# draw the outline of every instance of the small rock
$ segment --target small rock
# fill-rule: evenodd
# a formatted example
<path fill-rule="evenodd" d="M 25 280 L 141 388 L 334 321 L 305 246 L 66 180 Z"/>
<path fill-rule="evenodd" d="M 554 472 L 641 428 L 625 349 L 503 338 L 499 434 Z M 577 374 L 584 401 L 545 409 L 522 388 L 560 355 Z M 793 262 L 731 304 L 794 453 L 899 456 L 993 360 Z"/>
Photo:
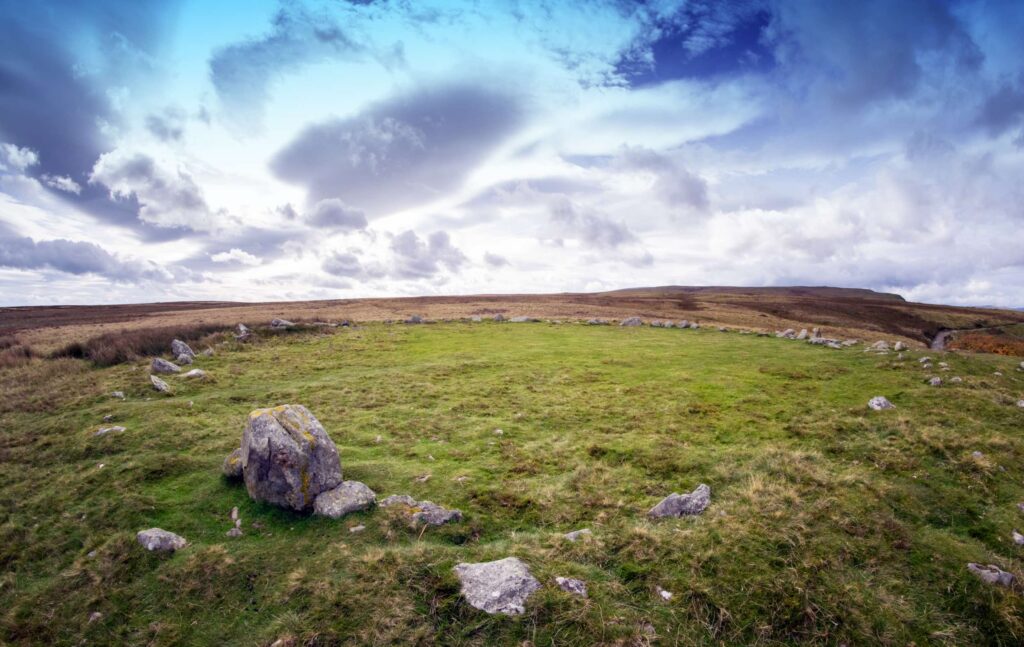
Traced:
<path fill-rule="evenodd" d="M 461 583 L 461 594 L 471 606 L 490 614 L 501 613 L 512 615 L 518 615 L 525 612 L 525 604 L 530 595 L 541 587 L 540 583 L 531 575 L 526 564 L 514 557 L 509 557 L 499 560 L 480 563 L 461 563 L 455 566 L 454 570 Z"/>
<path fill-rule="evenodd" d="M 800 333 L 797 334 L 796 339 L 799 340 L 805 340 L 809 337 L 809 333 L 807 329 L 801 329 Z"/>
<path fill-rule="evenodd" d="M 797 336 L 796 330 L 790 328 L 776 334 L 776 337 L 782 338 L 795 339 Z"/>
<path fill-rule="evenodd" d="M 509 318 L 509 322 L 514 323 L 520 323 L 539 322 L 539 319 L 534 318 L 526 316 L 517 316 L 510 319 Z"/>
<path fill-rule="evenodd" d="M 201 355 L 205 357 L 212 357 L 214 356 L 214 352 L 213 348 L 209 347 L 208 347 L 203 351 L 202 351 Z"/>
<path fill-rule="evenodd" d="M 89 614 L 88 619 L 88 624 L 92 624 L 102 619 L 103 615 L 101 612 L 95 611 Z"/>
<path fill-rule="evenodd" d="M 503 435 L 503 430 L 499 428 L 494 430 L 494 435 Z"/>
<path fill-rule="evenodd" d="M 186 546 L 187 542 L 183 537 L 159 528 L 151 528 L 149 529 L 140 531 L 136 534 L 138 542 L 149 551 L 169 552 L 173 552 Z"/>
<path fill-rule="evenodd" d="M 188 344 L 175 338 L 171 343 L 171 354 L 177 357 L 180 356 L 185 355 L 191 358 L 196 357 L 196 354 Z"/>
<path fill-rule="evenodd" d="M 962 378 L 958 376 L 955 376 L 950 379 L 951 384 L 952 383 L 962 383 Z"/>
<path fill-rule="evenodd" d="M 188 371 L 182 376 L 185 378 L 197 378 L 201 379 L 206 377 L 206 372 L 202 369 L 197 368 Z"/>
<path fill-rule="evenodd" d="M 111 397 L 122 400 L 125 400 L 125 395 L 123 391 L 114 391 L 111 393 Z"/>
<path fill-rule="evenodd" d="M 180 365 L 191 365 L 193 362 L 193 356 L 185 354 L 176 356 L 176 362 Z"/>
<path fill-rule="evenodd" d="M 110 433 L 116 433 L 125 431 L 127 429 L 123 426 L 113 426 L 109 427 L 100 428 L 100 429 L 94 433 L 94 437 L 98 437 L 103 436 Z"/>
<path fill-rule="evenodd" d="M 930 357 L 924 356 L 926 357 L 922 357 L 917 361 L 922 364 L 927 364 L 931 362 L 932 361 Z"/>
<path fill-rule="evenodd" d="M 226 532 L 226 536 L 233 538 L 237 538 L 243 536 L 243 532 L 240 527 L 237 526 L 232 528 Z"/>
<path fill-rule="evenodd" d="M 431 474 L 428 473 L 414 478 L 415 481 L 419 483 L 424 483 L 428 481 L 431 477 Z"/>
<path fill-rule="evenodd" d="M 669 601 L 673 598 L 673 593 L 666 590 L 659 586 L 655 586 L 656 593 L 665 601 Z"/>
<path fill-rule="evenodd" d="M 103 415 L 102 422 L 110 422 L 114 420 L 115 416 L 113 414 L 109 414 L 104 416 Z"/>
<path fill-rule="evenodd" d="M 406 508 L 411 519 L 415 522 L 438 526 L 448 523 L 453 523 L 461 521 L 463 517 L 461 511 L 456 509 L 450 510 L 429 501 L 418 501 L 407 495 L 392 495 L 379 502 L 380 507 L 402 506 Z"/>
<path fill-rule="evenodd" d="M 278 318 L 274 318 L 270 323 L 270 327 L 275 330 L 283 330 L 292 328 L 296 325 L 293 322 Z"/>
<path fill-rule="evenodd" d="M 928 379 L 928 383 L 932 386 L 934 387 L 938 387 L 942 385 L 942 381 L 941 378 L 935 377 L 931 377 L 933 378 Z"/>
<path fill-rule="evenodd" d="M 976 459 L 980 459 L 984 457 L 984 454 L 980 451 L 976 450 L 972 452 L 972 457 Z"/>
<path fill-rule="evenodd" d="M 572 542 L 574 542 L 578 540 L 584 536 L 588 536 L 592 535 L 591 529 L 586 528 L 578 530 L 569 532 L 564 535 L 564 538 Z"/>
<path fill-rule="evenodd" d="M 999 371 L 992 372 L 994 376 L 1001 377 L 1003 376 L 1003 373 Z"/>
<path fill-rule="evenodd" d="M 161 358 L 154 358 L 151 363 L 151 372 L 161 374 L 171 374 L 180 372 L 181 368 L 175 364 Z"/>
<path fill-rule="evenodd" d="M 1015 528 L 1012 532 L 1012 536 L 1013 542 L 1017 545 L 1024 545 L 1024 534 L 1019 533 Z"/>
<path fill-rule="evenodd" d="M 349 528 L 349 532 L 352 533 L 360 533 L 364 531 L 365 529 L 365 525 L 360 524 Z"/>
<path fill-rule="evenodd" d="M 159 392 L 164 393 L 170 393 L 171 390 L 169 385 L 166 382 L 154 375 L 150 375 L 150 380 L 153 388 Z"/>
<path fill-rule="evenodd" d="M 252 337 L 252 332 L 244 323 L 238 323 L 236 329 L 237 329 L 237 333 L 234 338 L 238 341 L 243 342 L 249 341 Z"/>
<path fill-rule="evenodd" d="M 673 493 L 661 501 L 648 512 L 648 516 L 652 518 L 673 517 L 680 517 L 686 515 L 699 515 L 709 506 L 711 490 L 706 484 L 700 484 L 693 492 L 683 495 Z"/>
<path fill-rule="evenodd" d="M 419 324 L 423 323 L 423 317 L 416 315 L 412 315 L 405 320 L 404 323 L 409 324 Z"/>
<path fill-rule="evenodd" d="M 642 326 L 643 324 L 642 320 L 638 317 L 629 317 L 620 322 L 619 326 L 630 327 L 635 327 Z"/>
<path fill-rule="evenodd" d="M 690 325 L 690 329 L 695 330 L 699 329 L 700 328 L 700 324 L 696 322 L 692 322 Z"/>
<path fill-rule="evenodd" d="M 1020 408 L 1024 408 L 1024 399 L 1021 399 L 1017 401 L 1016 406 Z"/>
<path fill-rule="evenodd" d="M 353 512 L 369 509 L 376 503 L 376 494 L 368 487 L 359 481 L 344 481 L 337 487 L 319 494 L 314 501 L 314 513 L 321 516 L 337 519 Z"/>
<path fill-rule="evenodd" d="M 383 440 L 381 435 L 377 435 L 375 438 L 374 442 L 379 445 L 382 441 Z"/>
<path fill-rule="evenodd" d="M 597 318 L 593 318 L 586 321 L 587 325 L 605 325 L 608 323 L 602 319 Z"/>
<path fill-rule="evenodd" d="M 873 410 L 883 410 L 896 408 L 888 399 L 883 396 L 875 396 L 869 400 L 868 407 Z"/>
<path fill-rule="evenodd" d="M 908 348 L 907 344 L 901 341 L 897 341 L 893 346 L 893 350 L 900 352 L 907 350 Z"/>
<path fill-rule="evenodd" d="M 502 314 L 498 313 L 500 314 L 495 314 L 493 317 L 493 321 L 498 322 L 505 322 L 505 318 Z"/>
<path fill-rule="evenodd" d="M 1006 587 L 1011 587 L 1014 582 L 1014 576 L 995 565 L 982 565 L 975 563 L 968 563 L 967 568 L 971 572 L 984 582 L 991 584 L 995 584 Z"/>
<path fill-rule="evenodd" d="M 890 348 L 889 344 L 883 340 L 879 340 L 881 341 L 877 341 L 869 347 L 870 350 L 879 351 L 888 351 Z"/>
<path fill-rule="evenodd" d="M 685 329 L 689 328 L 690 324 L 691 323 L 687 320 L 682 320 L 677 323 L 677 327 L 681 329 Z"/>
<path fill-rule="evenodd" d="M 578 579 L 557 576 L 555 580 L 556 585 L 564 591 L 584 598 L 588 598 L 586 583 Z"/>
<path fill-rule="evenodd" d="M 481 316 L 477 315 L 476 316 L 472 316 L 470 320 L 471 320 L 472 323 L 481 323 L 483 320 Z"/>
<path fill-rule="evenodd" d="M 236 522 L 236 525 L 240 525 L 238 523 L 240 520 L 238 506 L 234 507 L 233 506 L 230 516 L 231 521 Z"/>
<path fill-rule="evenodd" d="M 380 507 L 387 507 L 397 505 L 401 505 L 410 507 L 414 507 L 417 505 L 417 501 L 409 495 L 391 495 L 379 502 Z"/>

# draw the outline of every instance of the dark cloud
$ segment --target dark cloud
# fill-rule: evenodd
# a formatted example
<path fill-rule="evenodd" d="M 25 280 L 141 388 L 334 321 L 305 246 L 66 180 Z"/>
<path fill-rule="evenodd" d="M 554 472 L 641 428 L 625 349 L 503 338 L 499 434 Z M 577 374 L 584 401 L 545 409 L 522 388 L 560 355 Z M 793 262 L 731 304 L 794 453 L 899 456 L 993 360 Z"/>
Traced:
<path fill-rule="evenodd" d="M 521 110 L 515 99 L 502 92 L 471 85 L 449 85 L 431 87 L 375 105 L 355 117 L 325 122 L 308 128 L 273 158 L 270 168 L 279 178 L 307 186 L 310 202 L 334 197 L 374 215 L 428 201 L 460 185 L 468 172 L 517 127 L 521 119 Z"/>
<path fill-rule="evenodd" d="M 281 9 L 273 18 L 269 34 L 217 50 L 209 63 L 211 80 L 230 118 L 251 124 L 259 124 L 271 83 L 282 74 L 299 69 L 304 65 L 334 58 L 359 58 L 367 49 L 359 43 L 328 14 L 312 14 L 300 5 L 293 5 Z"/>
<path fill-rule="evenodd" d="M 1005 83 L 984 101 L 981 107 L 976 122 L 994 136 L 998 136 L 1020 125 L 1024 119 L 1024 76 L 1015 84 Z"/>
<path fill-rule="evenodd" d="M 501 267 L 509 265 L 508 259 L 503 256 L 491 253 L 487 251 L 484 255 L 484 260 L 486 264 L 492 267 Z"/>
<path fill-rule="evenodd" d="M 566 229 L 571 232 L 571 237 L 579 239 L 588 246 L 605 249 L 613 249 L 628 243 L 637 242 L 637 238 L 623 223 L 613 221 L 599 214 L 588 211 L 583 211 L 566 198 L 554 204 L 550 214 L 552 222 Z"/>
<path fill-rule="evenodd" d="M 443 266 L 454 273 L 466 260 L 465 255 L 457 248 L 452 245 L 447 232 L 439 231 L 432 233 L 425 242 L 412 231 L 408 230 L 396 236 L 392 241 L 390 246 L 394 256 L 395 263 L 394 274 L 400 278 L 426 278 L 437 274 Z"/>
<path fill-rule="evenodd" d="M 638 147 L 625 147 L 613 162 L 613 167 L 630 170 L 641 170 L 654 173 L 657 178 L 653 187 L 654 193 L 666 204 L 673 207 L 687 206 L 702 212 L 707 211 L 709 207 L 707 183 L 700 177 L 680 167 L 669 157 L 649 149 Z"/>
<path fill-rule="evenodd" d="M 364 211 L 347 206 L 342 200 L 335 198 L 318 201 L 306 216 L 306 221 L 314 227 L 327 229 L 350 230 L 364 229 L 367 225 L 367 221 Z"/>
<path fill-rule="evenodd" d="M 322 264 L 322 268 L 327 272 L 336 276 L 355 278 L 366 278 L 366 272 L 360 260 L 355 254 L 348 252 L 337 252 L 330 255 Z"/>
<path fill-rule="evenodd" d="M 6 267 L 30 270 L 49 269 L 76 275 L 94 274 L 121 282 L 134 282 L 142 280 L 168 280 L 173 276 L 170 272 L 152 263 L 140 261 L 122 261 L 96 244 L 62 239 L 42 241 L 36 241 L 31 238 L 18 236 L 0 224 L 0 267 Z"/>

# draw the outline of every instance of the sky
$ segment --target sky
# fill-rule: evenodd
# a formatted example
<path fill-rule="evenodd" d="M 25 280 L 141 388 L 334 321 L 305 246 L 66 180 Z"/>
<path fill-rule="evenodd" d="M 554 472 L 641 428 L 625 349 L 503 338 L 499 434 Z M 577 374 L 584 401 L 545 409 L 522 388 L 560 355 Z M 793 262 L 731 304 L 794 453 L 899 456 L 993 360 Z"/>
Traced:
<path fill-rule="evenodd" d="M 265 0 L 0 1 L 0 306 L 202 300 L 264 301 L 413 295 L 590 291 L 653 285 L 833 285 L 896 292 L 913 301 L 1024 307 L 1024 3 L 975 1 L 609 1 Z"/>

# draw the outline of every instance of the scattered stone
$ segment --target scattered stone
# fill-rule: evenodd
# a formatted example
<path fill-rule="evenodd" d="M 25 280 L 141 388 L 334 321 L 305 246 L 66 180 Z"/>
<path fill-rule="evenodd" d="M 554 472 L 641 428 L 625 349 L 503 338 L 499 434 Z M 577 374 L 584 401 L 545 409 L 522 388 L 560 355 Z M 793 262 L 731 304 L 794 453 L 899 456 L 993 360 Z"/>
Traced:
<path fill-rule="evenodd" d="M 227 531 L 226 536 L 233 538 L 237 538 L 243 536 L 243 532 L 240 527 L 236 526 Z"/>
<path fill-rule="evenodd" d="M 590 319 L 586 322 L 589 325 L 607 325 L 607 322 L 602 319 L 594 318 Z"/>
<path fill-rule="evenodd" d="M 699 329 L 700 328 L 700 324 L 696 322 L 692 322 L 690 325 L 690 329 L 695 330 Z"/>
<path fill-rule="evenodd" d="M 499 429 L 495 429 L 493 433 L 496 435 L 500 436 L 504 433 L 502 429 L 498 428 Z"/>
<path fill-rule="evenodd" d="M 187 372 L 182 376 L 185 378 L 197 378 L 201 379 L 206 377 L 206 372 L 202 369 L 195 368 Z"/>
<path fill-rule="evenodd" d="M 103 615 L 101 612 L 95 611 L 89 614 L 88 619 L 88 624 L 92 624 L 102 619 Z"/>
<path fill-rule="evenodd" d="M 955 376 L 950 379 L 951 384 L 952 383 L 962 383 L 962 378 L 958 376 Z"/>
<path fill-rule="evenodd" d="M 413 315 L 404 320 L 404 324 L 419 324 L 423 323 L 423 318 L 418 315 Z"/>
<path fill-rule="evenodd" d="M 638 317 L 629 317 L 620 322 L 619 326 L 630 327 L 635 327 L 642 326 L 643 324 L 642 320 Z"/>
<path fill-rule="evenodd" d="M 922 357 L 917 361 L 922 364 L 927 364 L 932 362 L 930 361 L 932 361 L 930 357 L 924 356 L 926 357 Z"/>
<path fill-rule="evenodd" d="M 493 321 L 498 322 L 505 322 L 505 318 L 502 314 L 498 313 L 500 314 L 495 314 L 493 317 Z"/>
<path fill-rule="evenodd" d="M 776 337 L 782 338 L 795 339 L 797 335 L 796 331 L 790 328 L 780 332 L 776 333 Z"/>
<path fill-rule="evenodd" d="M 125 400 L 125 395 L 123 391 L 114 391 L 111 393 L 111 397 L 122 400 Z"/>
<path fill-rule="evenodd" d="M 240 521 L 239 510 L 237 506 L 234 506 L 230 514 L 230 519 L 238 525 Z"/>
<path fill-rule="evenodd" d="M 106 435 L 110 433 L 117 433 L 125 431 L 127 429 L 123 426 L 113 426 L 109 427 L 104 427 L 100 429 L 94 433 L 94 437 L 100 437 Z"/>
<path fill-rule="evenodd" d="M 682 320 L 678 322 L 677 327 L 681 329 L 685 329 L 689 328 L 690 324 L 691 323 L 687 320 Z"/>
<path fill-rule="evenodd" d="M 901 341 L 897 341 L 893 346 L 893 351 L 900 352 L 908 350 L 908 345 Z"/>
<path fill-rule="evenodd" d="M 115 417 L 112 413 L 107 415 L 103 416 L 102 421 L 103 422 L 107 423 L 113 421 Z"/>
<path fill-rule="evenodd" d="M 938 387 L 942 385 L 942 381 L 941 378 L 935 377 L 931 377 L 933 378 L 928 379 L 928 383 L 932 386 L 934 387 Z"/>
<path fill-rule="evenodd" d="M 564 538 L 572 542 L 574 542 L 578 540 L 584 536 L 589 536 L 593 534 L 589 528 L 585 528 L 578 530 L 569 532 L 564 535 Z"/>
<path fill-rule="evenodd" d="M 816 327 L 815 326 L 812 330 L 811 338 L 817 338 L 821 337 L 821 333 L 820 328 Z"/>
<path fill-rule="evenodd" d="M 1016 405 L 1020 408 L 1024 408 L 1024 399 L 1021 399 L 1017 401 Z"/>
<path fill-rule="evenodd" d="M 186 546 L 187 542 L 183 537 L 165 530 L 158 528 L 152 528 L 137 532 L 137 541 L 149 551 L 168 552 L 173 552 Z"/>
<path fill-rule="evenodd" d="M 652 518 L 673 517 L 680 517 L 686 515 L 697 515 L 703 512 L 709 504 L 711 491 L 707 485 L 701 483 L 695 490 L 690 493 L 682 495 L 673 493 L 661 501 L 648 512 L 648 516 Z"/>
<path fill-rule="evenodd" d="M 360 533 L 364 531 L 366 527 L 362 524 L 360 524 L 349 528 L 349 532 L 352 533 Z"/>
<path fill-rule="evenodd" d="M 186 355 L 193 358 L 197 355 L 188 344 L 175 338 L 171 343 L 171 349 L 172 355 L 176 356 Z"/>
<path fill-rule="evenodd" d="M 301 405 L 289 404 L 266 409 L 255 410 L 249 414 L 243 434 L 241 448 L 243 476 L 250 498 L 301 511 L 310 509 L 318 495 L 341 484 L 342 474 L 339 456 L 335 445 L 320 423 L 307 408 Z"/>
<path fill-rule="evenodd" d="M 477 315 L 472 317 L 471 318 L 471 322 L 476 323 L 481 323 L 483 320 L 481 316 Z"/>
<path fill-rule="evenodd" d="M 883 340 L 879 340 L 881 341 L 877 341 L 869 347 L 870 350 L 879 351 L 888 351 L 890 348 L 889 344 Z"/>
<path fill-rule="evenodd" d="M 321 516 L 325 516 L 334 519 L 338 519 L 350 513 L 369 509 L 376 504 L 376 495 L 369 487 L 359 481 L 344 481 L 337 487 L 319 494 L 314 501 L 314 513 Z"/>
<path fill-rule="evenodd" d="M 203 351 L 202 350 L 201 355 L 205 357 L 212 357 L 214 356 L 214 352 L 213 348 L 209 347 L 208 347 Z"/>
<path fill-rule="evenodd" d="M 1003 376 L 1003 373 L 999 371 L 992 372 L 994 376 L 1001 377 Z"/>
<path fill-rule="evenodd" d="M 374 442 L 377 444 L 379 444 L 381 443 L 383 439 L 381 435 L 377 435 L 375 438 Z"/>
<path fill-rule="evenodd" d="M 972 457 L 976 459 L 980 459 L 984 457 L 984 454 L 980 451 L 976 450 L 972 452 Z"/>
<path fill-rule="evenodd" d="M 805 340 L 808 338 L 809 334 L 807 329 L 801 329 L 801 331 L 797 334 L 796 339 L 799 340 Z"/>
<path fill-rule="evenodd" d="M 511 615 L 518 615 L 525 612 L 525 604 L 530 595 L 541 587 L 540 583 L 531 575 L 526 564 L 514 557 L 509 557 L 499 560 L 480 563 L 460 563 L 453 568 L 461 584 L 461 594 L 471 606 L 490 614 L 501 613 Z"/>
<path fill-rule="evenodd" d="M 176 363 L 180 365 L 191 365 L 193 362 L 193 357 L 185 354 L 177 356 Z"/>
<path fill-rule="evenodd" d="M 161 358 L 153 358 L 151 365 L 151 372 L 161 374 L 171 374 L 180 372 L 181 368 L 175 364 Z"/>
<path fill-rule="evenodd" d="M 509 322 L 514 323 L 522 323 L 539 322 L 540 320 L 536 318 L 525 316 L 517 316 L 510 319 L 509 318 Z"/>
<path fill-rule="evenodd" d="M 408 513 L 413 521 L 430 525 L 439 526 L 448 523 L 460 522 L 463 518 L 461 511 L 456 509 L 450 510 L 429 501 L 418 501 L 407 495 L 392 495 L 379 502 L 381 507 L 401 506 L 407 508 Z"/>
<path fill-rule="evenodd" d="M 656 585 L 655 588 L 657 594 L 665 601 L 669 601 L 673 598 L 673 593 L 666 590 L 661 587 Z"/>
<path fill-rule="evenodd" d="M 1014 582 L 1014 576 L 995 565 L 982 565 L 975 563 L 968 563 L 967 569 L 983 581 L 989 584 L 994 584 L 1006 587 L 1011 587 Z"/>
<path fill-rule="evenodd" d="M 414 478 L 415 481 L 419 483 L 424 483 L 428 481 L 431 477 L 431 473 L 427 473 L 420 476 Z"/>
<path fill-rule="evenodd" d="M 896 408 L 888 399 L 883 396 L 875 396 L 869 400 L 868 407 L 873 410 L 883 410 Z"/>
<path fill-rule="evenodd" d="M 401 505 L 410 507 L 414 507 L 417 505 L 417 501 L 409 495 L 390 495 L 378 503 L 382 507 L 388 507 L 396 505 Z"/>
<path fill-rule="evenodd" d="M 661 328 L 663 323 L 659 320 L 654 320 L 649 323 L 650 327 L 655 328 Z"/>
<path fill-rule="evenodd" d="M 252 337 L 252 331 L 246 325 L 242 323 L 238 323 L 236 329 L 237 329 L 237 333 L 234 338 L 238 341 L 243 342 L 249 341 Z"/>
<path fill-rule="evenodd" d="M 571 594 L 586 598 L 588 597 L 586 583 L 578 579 L 557 576 L 555 580 L 556 585 L 563 590 Z"/>
<path fill-rule="evenodd" d="M 729 332 L 729 328 L 722 326 L 720 326 L 716 329 L 720 332 Z"/>
<path fill-rule="evenodd" d="M 274 318 L 270 323 L 270 327 L 275 330 L 283 330 L 292 328 L 296 325 L 293 322 L 278 318 Z"/>
<path fill-rule="evenodd" d="M 1012 532 L 1012 539 L 1016 545 L 1024 545 L 1024 534 L 1019 533 L 1015 528 Z"/>
<path fill-rule="evenodd" d="M 150 375 L 150 379 L 151 383 L 155 390 L 162 393 L 170 393 L 171 390 L 169 385 L 164 381 L 155 375 Z"/>

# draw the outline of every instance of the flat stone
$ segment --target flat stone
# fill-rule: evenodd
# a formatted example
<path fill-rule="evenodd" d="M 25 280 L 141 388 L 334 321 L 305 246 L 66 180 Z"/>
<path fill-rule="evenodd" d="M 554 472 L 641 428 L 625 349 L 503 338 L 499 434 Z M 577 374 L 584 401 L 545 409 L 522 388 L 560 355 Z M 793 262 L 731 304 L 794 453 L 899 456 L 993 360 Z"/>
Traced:
<path fill-rule="evenodd" d="M 115 391 L 111 392 L 111 397 L 118 399 L 123 400 L 125 399 L 125 395 L 123 391 Z"/>
<path fill-rule="evenodd" d="M 289 329 L 295 326 L 294 322 L 278 318 L 274 318 L 270 323 L 270 328 L 278 330 Z"/>
<path fill-rule="evenodd" d="M 626 327 L 637 327 L 643 325 L 643 321 L 638 317 L 630 317 L 621 321 L 619 325 Z"/>
<path fill-rule="evenodd" d="M 109 427 L 105 427 L 101 428 L 93 434 L 96 437 L 100 437 L 106 435 L 110 433 L 117 433 L 125 431 L 127 429 L 123 426 L 113 426 Z"/>
<path fill-rule="evenodd" d="M 564 591 L 584 598 L 588 598 L 586 583 L 578 579 L 557 576 L 555 580 L 556 585 Z"/>
<path fill-rule="evenodd" d="M 412 520 L 416 522 L 437 526 L 461 521 L 463 517 L 460 510 L 450 510 L 429 501 L 417 501 L 409 495 L 389 495 L 378 504 L 382 507 L 403 506 Z"/>
<path fill-rule="evenodd" d="M 586 528 L 578 530 L 569 532 L 563 535 L 565 539 L 574 542 L 580 539 L 584 536 L 588 536 L 592 535 L 591 529 Z"/>
<path fill-rule="evenodd" d="M 154 358 L 151 363 L 151 372 L 159 374 L 171 374 L 180 372 L 181 368 L 175 364 L 161 358 Z"/>
<path fill-rule="evenodd" d="M 376 495 L 369 487 L 359 481 L 344 481 L 337 487 L 319 494 L 314 501 L 314 513 L 321 516 L 337 519 L 353 512 L 366 510 L 374 506 L 376 502 Z"/>
<path fill-rule="evenodd" d="M 674 492 L 661 501 L 648 512 L 648 516 L 652 518 L 673 517 L 679 517 L 700 514 L 706 509 L 710 502 L 711 489 L 705 484 L 700 484 L 695 490 L 690 493 L 682 495 Z"/>
<path fill-rule="evenodd" d="M 150 380 L 153 388 L 159 392 L 164 393 L 170 393 L 171 390 L 169 385 L 164 381 L 155 375 L 150 375 Z"/>
<path fill-rule="evenodd" d="M 402 505 L 410 507 L 414 507 L 417 505 L 417 501 L 409 495 L 390 495 L 378 503 L 382 507 L 388 507 L 396 505 Z"/>
<path fill-rule="evenodd" d="M 164 552 L 173 552 L 186 546 L 187 542 L 183 537 L 168 531 L 158 528 L 152 528 L 137 532 L 137 541 L 149 551 Z"/>
<path fill-rule="evenodd" d="M 1013 575 L 992 564 L 986 565 L 982 565 L 975 563 L 968 563 L 967 568 L 972 573 L 984 582 L 1009 588 L 1013 585 L 1015 579 Z"/>
<path fill-rule="evenodd" d="M 526 564 L 514 557 L 508 557 L 500 560 L 480 563 L 460 563 L 453 568 L 461 584 L 461 593 L 468 603 L 475 608 L 490 614 L 501 613 L 511 615 L 518 615 L 525 612 L 525 604 L 530 595 L 542 587 L 531 574 Z"/>
<path fill-rule="evenodd" d="M 202 369 L 197 368 L 190 370 L 183 375 L 184 378 L 196 378 L 201 379 L 206 377 L 206 372 Z"/>

